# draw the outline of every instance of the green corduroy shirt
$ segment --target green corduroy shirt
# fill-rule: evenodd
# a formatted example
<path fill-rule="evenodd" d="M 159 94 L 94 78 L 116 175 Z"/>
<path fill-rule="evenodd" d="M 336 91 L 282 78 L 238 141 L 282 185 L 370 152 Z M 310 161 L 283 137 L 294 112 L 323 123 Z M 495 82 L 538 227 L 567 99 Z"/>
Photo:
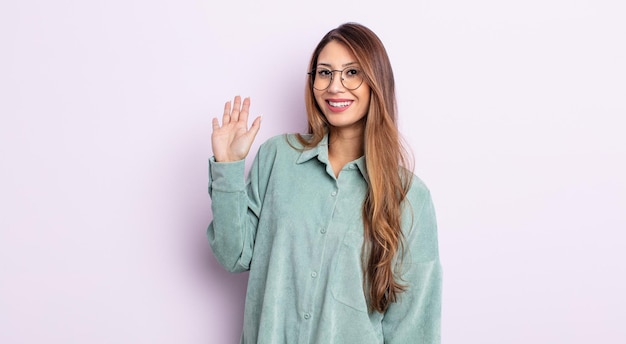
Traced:
<path fill-rule="evenodd" d="M 364 286 L 362 250 L 364 235 L 362 208 L 367 188 L 367 173 L 363 157 L 345 165 L 336 179 L 329 163 L 327 136 L 313 149 L 299 150 L 300 145 L 292 134 L 272 137 L 261 145 L 246 179 L 244 161 L 221 163 L 209 158 L 209 191 L 212 201 L 213 219 L 207 230 L 208 241 L 216 258 L 227 270 L 234 272 L 249 271 L 241 343 L 317 343 L 321 344 L 374 343 L 440 343 L 442 271 L 439 256 L 435 213 L 429 190 L 419 178 L 415 176 L 403 208 L 403 231 L 405 243 L 405 253 L 398 273 L 407 288 L 384 314 L 368 310 Z"/>

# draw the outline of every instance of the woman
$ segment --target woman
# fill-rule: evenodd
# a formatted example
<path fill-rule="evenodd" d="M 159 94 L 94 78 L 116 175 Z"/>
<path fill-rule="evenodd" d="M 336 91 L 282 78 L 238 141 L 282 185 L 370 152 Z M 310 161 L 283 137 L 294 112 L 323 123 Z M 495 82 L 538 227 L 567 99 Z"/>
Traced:
<path fill-rule="evenodd" d="M 247 127 L 250 100 L 235 97 L 234 104 L 226 103 L 221 124 L 213 118 L 212 146 L 214 155 L 209 164 L 213 217 L 207 235 L 216 259 L 230 272 L 250 270 L 241 343 L 440 343 L 441 266 L 439 260 L 435 214 L 429 191 L 422 181 L 407 168 L 396 122 L 396 104 L 392 69 L 382 42 L 370 29 L 355 23 L 346 23 L 326 34 L 313 52 L 305 95 L 309 132 L 305 135 L 282 135 L 271 138 L 260 146 L 246 183 L 243 178 L 245 166 L 244 160 L 260 127 L 260 117 Z"/>

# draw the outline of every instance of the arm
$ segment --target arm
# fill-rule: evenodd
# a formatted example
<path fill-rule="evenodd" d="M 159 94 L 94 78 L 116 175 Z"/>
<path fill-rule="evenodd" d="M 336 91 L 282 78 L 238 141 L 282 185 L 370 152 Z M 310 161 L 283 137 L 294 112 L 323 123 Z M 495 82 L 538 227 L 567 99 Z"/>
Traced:
<path fill-rule="evenodd" d="M 212 145 L 214 156 L 209 162 L 209 193 L 212 199 L 213 219 L 207 230 L 207 235 L 214 254 L 219 262 L 229 271 L 245 271 L 249 268 L 260 207 L 260 200 L 258 196 L 257 173 L 258 161 L 255 160 L 248 183 L 244 183 L 245 158 L 260 127 L 260 117 L 256 118 L 248 131 L 247 122 L 250 103 L 249 98 L 244 99 L 242 106 L 240 97 L 235 97 L 233 109 L 229 101 L 225 104 L 221 127 L 217 118 L 213 119 Z"/>
<path fill-rule="evenodd" d="M 442 271 L 438 251 L 437 228 L 434 207 L 427 188 L 419 191 L 419 199 L 411 199 L 409 206 L 419 206 L 418 212 L 414 210 L 414 216 L 408 216 L 407 224 L 410 226 L 411 230 L 405 234 L 405 254 L 402 267 L 402 281 L 409 287 L 400 296 L 398 302 L 390 305 L 383 319 L 383 330 L 385 343 L 403 343 L 436 344 L 440 343 L 441 300 L 442 278 Z"/>

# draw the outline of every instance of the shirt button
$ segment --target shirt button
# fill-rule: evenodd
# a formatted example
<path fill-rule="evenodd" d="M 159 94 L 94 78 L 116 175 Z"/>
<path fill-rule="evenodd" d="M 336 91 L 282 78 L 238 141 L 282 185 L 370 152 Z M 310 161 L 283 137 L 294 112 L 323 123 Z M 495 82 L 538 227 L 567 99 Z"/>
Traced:
<path fill-rule="evenodd" d="M 311 277 L 314 278 L 318 277 L 317 276 L 317 271 L 316 273 L 315 271 L 311 273 Z"/>
<path fill-rule="evenodd" d="M 305 313 L 304 315 L 304 319 L 308 320 L 308 318 L 309 320 L 311 316 L 310 313 Z"/>
<path fill-rule="evenodd" d="M 325 234 L 327 230 L 325 229 L 327 228 L 323 228 L 319 231 L 323 234 Z"/>
<path fill-rule="evenodd" d="M 355 164 L 352 164 L 348 167 L 351 169 L 355 169 L 356 165 L 355 167 Z"/>
<path fill-rule="evenodd" d="M 331 194 L 333 197 L 337 195 L 337 191 L 333 191 Z"/>

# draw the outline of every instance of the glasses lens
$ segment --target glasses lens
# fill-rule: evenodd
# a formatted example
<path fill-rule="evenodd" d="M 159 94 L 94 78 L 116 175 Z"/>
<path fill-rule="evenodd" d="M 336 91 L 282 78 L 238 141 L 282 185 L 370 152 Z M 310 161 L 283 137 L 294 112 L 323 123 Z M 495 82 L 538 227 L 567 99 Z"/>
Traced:
<path fill-rule="evenodd" d="M 313 76 L 314 80 L 313 85 L 314 88 L 321 91 L 327 89 L 330 85 L 332 78 L 333 72 L 330 70 L 321 68 L 314 71 Z"/>
<path fill-rule="evenodd" d="M 344 87 L 350 90 L 354 90 L 360 86 L 363 80 L 363 75 L 362 71 L 354 67 L 350 67 L 343 70 L 341 76 L 342 74 L 342 83 Z"/>

